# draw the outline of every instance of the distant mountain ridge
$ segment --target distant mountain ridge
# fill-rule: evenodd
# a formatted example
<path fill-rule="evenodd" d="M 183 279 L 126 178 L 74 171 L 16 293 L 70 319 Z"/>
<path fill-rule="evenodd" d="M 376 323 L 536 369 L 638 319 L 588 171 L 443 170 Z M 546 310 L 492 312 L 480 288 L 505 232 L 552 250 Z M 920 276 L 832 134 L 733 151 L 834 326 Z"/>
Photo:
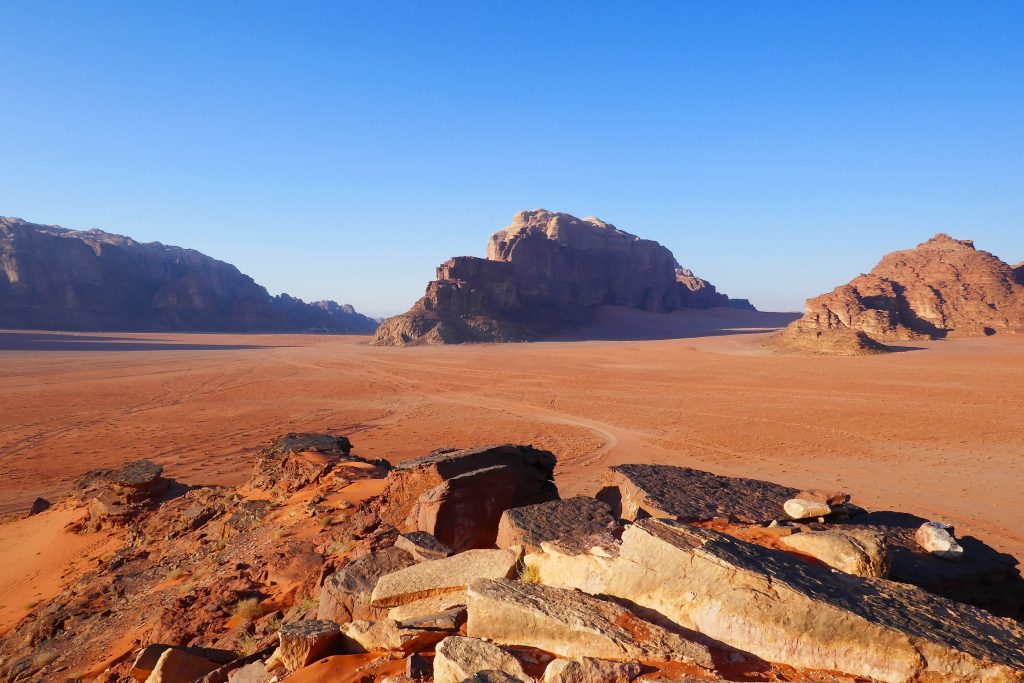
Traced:
<path fill-rule="evenodd" d="M 352 306 L 329 301 L 307 303 L 286 294 L 274 296 L 234 266 L 194 250 L 152 242 L 143 244 L 128 237 L 95 230 L 77 231 L 56 226 L 35 224 L 16 218 L 0 217 L 0 327 L 97 331 L 168 331 L 243 332 L 316 331 L 350 333 L 373 333 L 378 322 L 356 312 Z"/>

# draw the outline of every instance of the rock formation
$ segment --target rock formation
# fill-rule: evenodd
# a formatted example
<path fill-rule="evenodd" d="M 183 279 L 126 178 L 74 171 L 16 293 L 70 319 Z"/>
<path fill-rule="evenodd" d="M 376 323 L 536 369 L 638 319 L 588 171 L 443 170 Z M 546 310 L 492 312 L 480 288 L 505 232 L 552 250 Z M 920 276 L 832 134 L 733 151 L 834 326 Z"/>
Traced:
<path fill-rule="evenodd" d="M 883 344 L 944 337 L 948 335 L 975 336 L 1024 331 L 1024 290 L 1019 266 L 1017 271 L 990 253 L 976 249 L 971 241 L 955 239 L 945 234 L 939 234 L 915 248 L 887 254 L 869 274 L 861 275 L 829 293 L 807 300 L 803 317 L 793 323 L 776 341 L 793 350 L 832 352 L 850 355 L 883 351 Z"/>
<path fill-rule="evenodd" d="M 319 331 L 370 334 L 378 324 L 350 307 L 330 301 L 307 303 L 286 294 L 273 296 L 233 266 L 192 250 L 156 243 L 139 243 L 129 238 L 96 230 L 80 231 L 30 223 L 20 219 L 0 217 L 0 327 L 33 329 L 147 331 Z"/>
<path fill-rule="evenodd" d="M 373 341 L 378 345 L 438 344 L 483 341 L 520 341 L 537 339 L 574 321 L 585 320 L 593 307 L 602 305 L 623 306 L 661 313 L 684 308 L 708 308 L 718 306 L 753 308 L 746 300 L 731 300 L 688 270 L 681 268 L 670 251 L 656 242 L 634 236 L 596 218 L 583 218 L 539 209 L 518 213 L 510 226 L 493 234 L 487 248 L 487 258 L 455 257 L 438 266 L 436 280 L 428 284 L 426 294 L 407 313 L 384 321 Z"/>
<path fill-rule="evenodd" d="M 934 682 L 981 681 L 1024 683 L 1024 586 L 1013 558 L 999 557 L 971 536 L 959 539 L 963 556 L 955 563 L 934 554 L 943 549 L 917 538 L 922 520 L 903 513 L 868 513 L 852 504 L 847 493 L 788 487 L 681 467 L 627 464 L 607 470 L 601 500 L 583 496 L 560 500 L 551 481 L 555 455 L 523 445 L 439 451 L 399 466 L 359 458 L 345 436 L 289 433 L 258 452 L 252 480 L 239 487 L 184 486 L 147 461 L 90 473 L 71 494 L 24 523 L 54 520 L 72 533 L 97 534 L 93 559 L 68 566 L 67 584 L 38 603 L 0 641 L 0 681 L 98 680 L 102 683 L 251 683 L 354 680 L 370 683 L 556 682 L 689 680 Z M 455 506 L 463 536 L 489 548 L 449 547 L 423 530 L 399 530 L 435 492 L 466 476 L 481 483 L 478 507 Z M 93 526 L 88 519 L 92 500 L 110 490 L 139 500 L 122 510 L 117 524 Z M 824 506 L 830 514 L 812 521 L 783 521 L 793 500 Z M 493 488 L 524 494 L 488 496 Z M 515 485 L 502 486 L 495 470 Z"/>
<path fill-rule="evenodd" d="M 1024 285 L 1024 262 L 1019 263 L 1013 268 L 1015 275 L 1016 282 L 1019 284 Z"/>

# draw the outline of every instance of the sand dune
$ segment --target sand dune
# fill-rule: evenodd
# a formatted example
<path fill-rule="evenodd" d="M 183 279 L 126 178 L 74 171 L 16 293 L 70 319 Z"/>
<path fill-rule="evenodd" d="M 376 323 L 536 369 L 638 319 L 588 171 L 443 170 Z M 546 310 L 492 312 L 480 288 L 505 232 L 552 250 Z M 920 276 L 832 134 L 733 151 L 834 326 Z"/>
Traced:
<path fill-rule="evenodd" d="M 282 335 L 46 335 L 29 345 L 24 337 L 0 332 L 0 400 L 0 513 L 22 513 L 37 495 L 56 497 L 83 471 L 145 456 L 165 465 L 168 475 L 192 483 L 241 483 L 251 470 L 251 450 L 277 434 L 300 430 L 325 430 L 350 435 L 360 455 L 399 461 L 439 447 L 507 441 L 536 444 L 559 453 L 558 483 L 563 492 L 593 491 L 605 465 L 630 461 L 684 464 L 732 475 L 762 477 L 793 486 L 839 487 L 853 492 L 861 504 L 878 509 L 906 510 L 956 522 L 960 535 L 975 534 L 1000 549 L 1024 557 L 1024 505 L 1018 499 L 1024 426 L 1018 412 L 1024 398 L 1024 336 L 924 343 L 915 351 L 868 358 L 811 358 L 768 354 L 760 344 L 766 335 L 748 320 L 744 335 L 705 329 L 706 336 L 654 341 L 589 341 L 399 349 L 368 347 L 365 338 Z"/>

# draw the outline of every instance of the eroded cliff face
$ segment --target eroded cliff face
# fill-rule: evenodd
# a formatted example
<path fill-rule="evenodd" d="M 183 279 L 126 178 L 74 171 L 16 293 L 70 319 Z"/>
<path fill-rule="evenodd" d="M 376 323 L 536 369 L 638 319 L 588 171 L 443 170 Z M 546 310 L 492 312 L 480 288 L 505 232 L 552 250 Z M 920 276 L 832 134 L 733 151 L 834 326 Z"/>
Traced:
<path fill-rule="evenodd" d="M 955 239 L 945 234 L 939 234 L 915 248 L 887 254 L 869 274 L 859 276 L 830 292 L 806 301 L 805 314 L 786 331 L 789 336 L 805 333 L 831 339 L 837 335 L 821 335 L 824 330 L 841 334 L 860 334 L 880 343 L 940 338 L 950 335 L 975 336 L 1024 331 L 1024 290 L 1020 273 L 990 253 L 976 249 L 971 241 Z"/>
<path fill-rule="evenodd" d="M 1015 279 L 1018 284 L 1024 285 L 1024 261 L 1014 266 Z"/>
<path fill-rule="evenodd" d="M 0 217 L 0 326 L 36 329 L 172 331 L 298 331 L 315 329 L 339 332 L 373 332 L 376 322 L 330 300 L 308 304 L 285 294 L 272 298 L 265 289 L 235 267 L 192 250 L 155 243 L 138 243 L 130 238 L 97 230 L 77 231 Z"/>
<path fill-rule="evenodd" d="M 733 301 L 705 281 L 679 266 L 671 251 L 656 242 L 642 239 L 596 218 L 582 218 L 544 210 L 519 212 L 510 226 L 493 234 L 487 248 L 487 258 L 454 257 L 437 268 L 437 279 L 428 284 L 426 294 L 407 313 L 384 321 L 373 342 L 379 345 L 402 345 L 422 343 L 455 343 L 477 341 L 522 341 L 536 339 L 585 318 L 596 305 L 624 306 L 660 313 L 686 308 L 708 308 L 716 306 L 752 307 L 746 300 Z"/>

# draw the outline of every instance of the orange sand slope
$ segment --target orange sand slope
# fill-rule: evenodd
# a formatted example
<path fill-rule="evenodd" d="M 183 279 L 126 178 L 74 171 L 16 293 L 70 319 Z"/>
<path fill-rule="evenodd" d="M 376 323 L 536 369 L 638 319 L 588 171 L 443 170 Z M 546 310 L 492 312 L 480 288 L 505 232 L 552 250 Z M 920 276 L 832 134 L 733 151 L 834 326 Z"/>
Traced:
<path fill-rule="evenodd" d="M 320 430 L 350 435 L 360 455 L 400 461 L 444 445 L 462 446 L 505 441 L 536 444 L 559 454 L 558 483 L 563 493 L 594 490 L 605 465 L 630 461 L 691 465 L 725 474 L 766 478 L 791 486 L 843 487 L 868 508 L 910 511 L 955 522 L 960 535 L 974 534 L 1007 552 L 1024 558 L 1024 504 L 1018 492 L 1024 477 L 1024 336 L 924 343 L 919 350 L 857 359 L 770 355 L 760 346 L 765 334 L 751 333 L 656 341 L 598 341 L 399 349 L 367 347 L 365 338 L 286 335 L 72 335 L 0 333 L 0 494 L 0 513 L 24 512 L 36 495 L 57 496 L 83 471 L 145 456 L 165 465 L 168 476 L 195 483 L 238 483 L 248 477 L 252 448 L 285 431 Z"/>

